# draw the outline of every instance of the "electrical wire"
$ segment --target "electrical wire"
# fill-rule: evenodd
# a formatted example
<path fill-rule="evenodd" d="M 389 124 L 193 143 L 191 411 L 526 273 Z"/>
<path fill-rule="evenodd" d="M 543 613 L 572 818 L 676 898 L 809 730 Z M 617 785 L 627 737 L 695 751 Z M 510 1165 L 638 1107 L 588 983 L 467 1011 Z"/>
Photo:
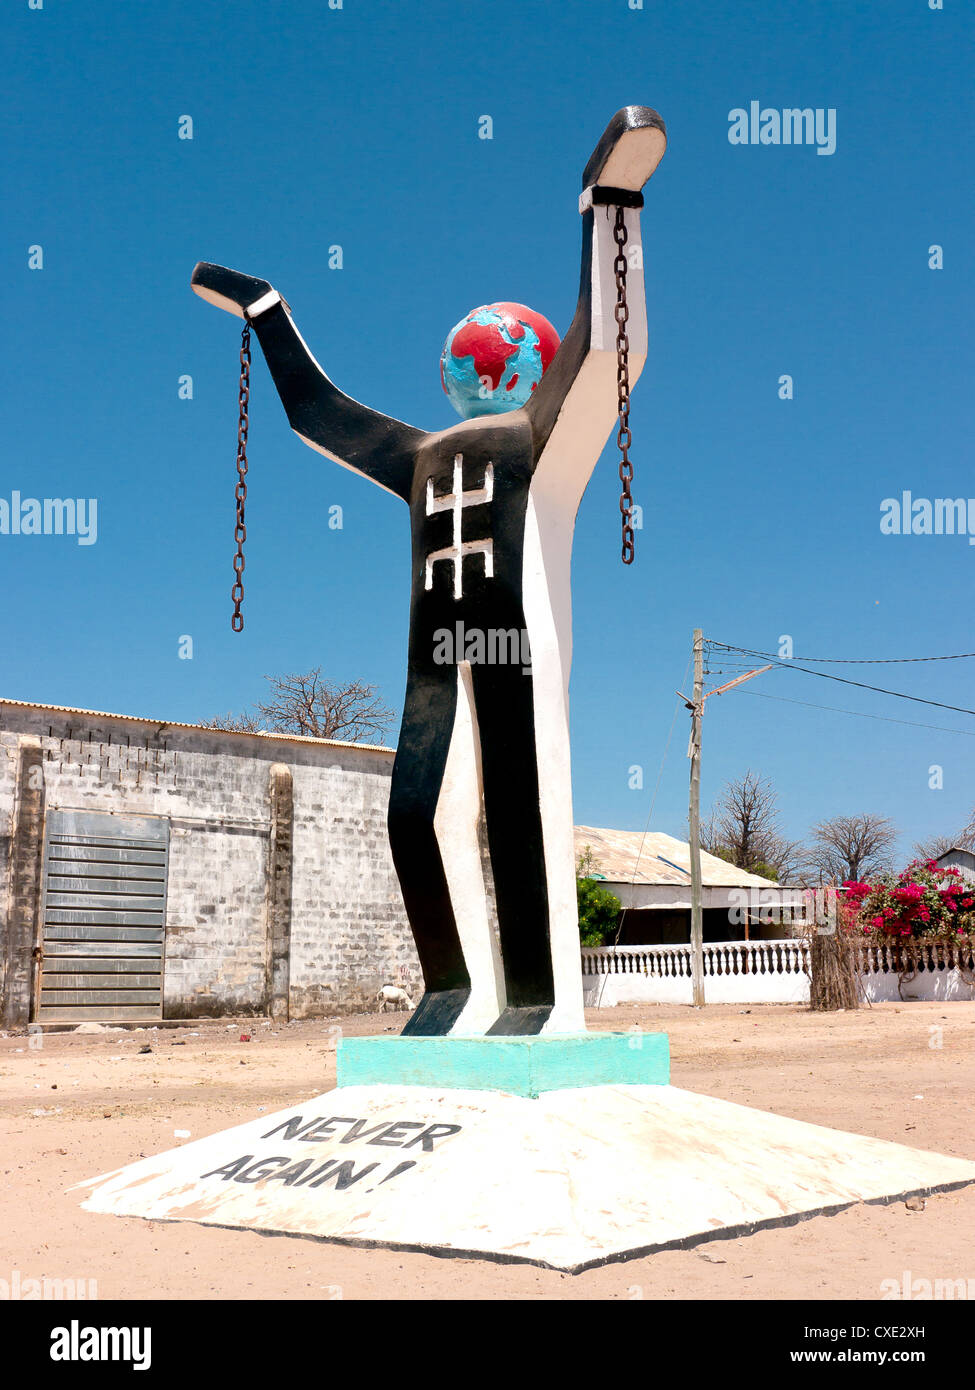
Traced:
<path fill-rule="evenodd" d="M 805 661 L 812 661 L 818 664 L 906 664 L 924 662 L 961 660 L 975 657 L 975 652 L 937 656 L 876 659 L 854 658 L 817 658 L 805 656 L 795 659 Z M 761 652 L 728 645 L 711 639 L 707 639 L 712 645 L 728 651 L 740 652 L 748 655 L 768 658 L 782 655 Z"/>
<path fill-rule="evenodd" d="M 975 715 L 975 709 L 956 706 L 942 702 L 879 687 L 847 678 L 797 665 L 794 661 L 782 661 L 769 654 L 715 642 L 714 645 L 762 659 L 779 668 L 797 671 L 858 688 L 951 711 Z M 935 658 L 938 659 L 962 659 L 958 658 Z"/>
<path fill-rule="evenodd" d="M 836 712 L 913 727 L 952 733 L 975 738 L 975 730 L 963 730 L 946 726 L 935 726 L 915 721 L 907 721 L 860 711 L 855 711 L 837 707 L 826 706 L 814 703 L 795 700 L 788 697 L 775 696 L 756 691 L 742 691 L 741 694 L 764 699 L 790 703 L 804 707 Z"/>

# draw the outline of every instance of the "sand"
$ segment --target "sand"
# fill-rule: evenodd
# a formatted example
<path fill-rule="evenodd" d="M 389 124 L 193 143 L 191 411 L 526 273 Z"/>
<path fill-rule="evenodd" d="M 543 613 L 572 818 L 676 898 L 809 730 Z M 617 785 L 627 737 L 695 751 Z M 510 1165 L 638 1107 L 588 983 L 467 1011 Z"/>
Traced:
<path fill-rule="evenodd" d="M 180 1143 L 182 1130 L 195 1139 L 320 1093 L 335 1085 L 335 1040 L 341 1034 L 399 1032 L 405 1013 L 275 1024 L 255 1019 L 196 1022 L 183 1027 L 95 1034 L 0 1035 L 0 1277 L 94 1280 L 99 1299 L 689 1299 L 870 1300 L 883 1297 L 889 1280 L 968 1280 L 975 1295 L 975 1187 L 928 1198 L 923 1209 L 859 1205 L 842 1213 L 686 1251 L 666 1252 L 572 1276 L 533 1267 L 334 1246 L 315 1241 L 174 1223 L 152 1223 L 84 1212 L 69 1185 Z M 975 1003 L 913 1003 L 816 1016 L 801 1006 L 711 1006 L 702 1012 L 676 1006 L 630 1006 L 589 1012 L 589 1028 L 662 1030 L 670 1033 L 674 1085 L 815 1123 L 975 1160 L 971 1097 L 975 1088 Z"/>

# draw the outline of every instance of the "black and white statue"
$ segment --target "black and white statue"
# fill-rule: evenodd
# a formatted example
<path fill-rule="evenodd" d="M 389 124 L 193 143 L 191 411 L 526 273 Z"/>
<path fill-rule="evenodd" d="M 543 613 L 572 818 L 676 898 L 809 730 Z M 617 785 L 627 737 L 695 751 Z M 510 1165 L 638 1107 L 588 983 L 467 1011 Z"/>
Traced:
<path fill-rule="evenodd" d="M 207 262 L 196 265 L 191 284 L 201 297 L 252 322 L 292 427 L 305 443 L 408 502 L 412 535 L 412 591 L 407 692 L 391 787 L 388 821 L 391 849 L 422 968 L 425 993 L 403 1032 L 422 1035 L 567 1033 L 584 1030 L 576 898 L 569 749 L 568 690 L 571 650 L 570 562 L 575 513 L 618 414 L 615 209 L 622 207 L 628 247 L 639 246 L 639 193 L 665 152 L 663 120 L 649 107 L 630 106 L 614 115 L 584 171 L 580 207 L 583 228 L 581 286 L 573 324 L 525 404 L 471 418 L 432 434 L 376 412 L 343 394 L 322 370 L 295 326 L 288 305 L 268 283 Z M 635 381 L 647 357 L 642 261 L 630 259 L 627 272 L 629 379 Z M 499 930 L 494 929 L 477 834 L 483 809 Z M 481 658 L 454 635 L 481 635 Z"/>

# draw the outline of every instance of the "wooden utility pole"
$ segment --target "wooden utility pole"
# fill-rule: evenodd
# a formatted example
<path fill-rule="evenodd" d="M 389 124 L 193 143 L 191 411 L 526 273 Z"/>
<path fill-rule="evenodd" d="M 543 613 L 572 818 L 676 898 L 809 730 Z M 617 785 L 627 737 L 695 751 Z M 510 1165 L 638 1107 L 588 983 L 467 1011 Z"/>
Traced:
<path fill-rule="evenodd" d="M 691 715 L 691 728 L 688 756 L 691 762 L 690 779 L 689 812 L 691 895 L 692 1002 L 696 1008 L 704 1005 L 702 888 L 702 876 L 700 842 L 700 777 L 702 742 L 702 720 L 706 700 L 712 695 L 719 695 L 750 679 L 771 669 L 771 665 L 746 672 L 705 695 L 703 689 L 703 631 L 695 628 L 693 642 L 694 684 L 691 700 L 678 691 Z M 746 940 L 748 934 L 746 916 Z"/>
<path fill-rule="evenodd" d="M 692 1001 L 696 1008 L 704 1005 L 702 906 L 702 876 L 700 850 L 700 788 L 701 726 L 703 711 L 703 631 L 695 628 L 693 642 L 694 680 L 691 707 L 691 733 L 688 753 L 691 760 L 689 812 L 691 893 Z"/>

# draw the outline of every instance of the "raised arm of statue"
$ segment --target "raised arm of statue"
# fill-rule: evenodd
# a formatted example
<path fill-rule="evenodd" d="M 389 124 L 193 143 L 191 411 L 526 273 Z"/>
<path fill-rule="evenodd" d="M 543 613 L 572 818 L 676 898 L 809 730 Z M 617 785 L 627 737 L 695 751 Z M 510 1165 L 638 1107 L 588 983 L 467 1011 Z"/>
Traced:
<path fill-rule="evenodd" d="M 575 316 L 553 360 L 527 406 L 539 454 L 576 384 L 584 395 L 587 377 L 604 374 L 594 361 L 594 354 L 615 359 L 617 330 L 615 310 L 617 300 L 614 261 L 618 252 L 613 233 L 616 206 L 623 206 L 629 256 L 627 277 L 629 361 L 630 383 L 636 380 L 646 360 L 647 338 L 641 251 L 634 255 L 633 248 L 639 246 L 639 210 L 642 205 L 641 189 L 654 172 L 667 147 L 663 119 L 649 107 L 631 106 L 620 109 L 609 123 L 585 169 L 580 209 L 583 219 L 581 281 Z M 607 417 L 607 432 L 611 425 L 612 416 Z"/>
<path fill-rule="evenodd" d="M 423 432 L 362 405 L 340 391 L 322 370 L 292 321 L 289 306 L 268 282 L 216 265 L 200 261 L 192 274 L 192 289 L 205 300 L 252 323 L 291 426 L 303 441 L 334 461 L 370 479 L 394 494 L 408 500 L 412 478 L 414 452 L 423 438 Z"/>

